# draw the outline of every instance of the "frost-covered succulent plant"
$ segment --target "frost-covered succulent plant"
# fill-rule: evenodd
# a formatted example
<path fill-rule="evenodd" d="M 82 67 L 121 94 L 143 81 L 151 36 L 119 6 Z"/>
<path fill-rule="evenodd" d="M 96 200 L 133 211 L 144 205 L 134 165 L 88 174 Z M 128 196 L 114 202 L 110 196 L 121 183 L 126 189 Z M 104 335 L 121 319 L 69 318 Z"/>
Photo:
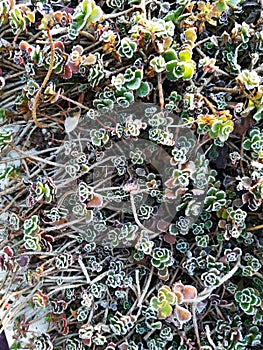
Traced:
<path fill-rule="evenodd" d="M 14 336 L 12 349 L 33 348 L 44 350 L 108 350 L 215 349 L 234 350 L 259 348 L 261 341 L 263 281 L 262 271 L 263 138 L 262 134 L 263 100 L 262 70 L 263 38 L 260 2 L 232 0 L 198 1 L 178 0 L 174 2 L 160 1 L 115 0 L 37 1 L 27 2 L 2 0 L 0 4 L 0 94 L 1 98 L 0 119 L 0 268 L 3 273 L 1 311 L 3 328 L 13 325 Z M 38 318 L 44 324 L 38 333 Z"/>

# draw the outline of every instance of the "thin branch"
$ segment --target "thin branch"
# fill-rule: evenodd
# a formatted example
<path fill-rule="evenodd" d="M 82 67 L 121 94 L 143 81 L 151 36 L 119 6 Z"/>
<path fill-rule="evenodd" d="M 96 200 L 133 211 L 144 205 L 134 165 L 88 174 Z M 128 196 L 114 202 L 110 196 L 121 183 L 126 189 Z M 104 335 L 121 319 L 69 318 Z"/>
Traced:
<path fill-rule="evenodd" d="M 164 97 L 162 83 L 163 83 L 162 78 L 162 74 L 160 73 L 158 73 L 158 84 L 159 100 L 161 110 L 165 109 L 164 108 Z"/>
<path fill-rule="evenodd" d="M 87 269 L 86 269 L 85 265 L 82 260 L 82 256 L 80 255 L 78 259 L 78 262 L 82 270 L 82 271 L 86 278 L 87 283 L 90 284 L 91 282 Z"/>
<path fill-rule="evenodd" d="M 32 113 L 32 117 L 34 122 L 36 126 L 40 128 L 44 128 L 49 127 L 49 125 L 45 125 L 40 123 L 37 118 L 37 112 L 38 102 L 41 94 L 43 90 L 47 84 L 51 76 L 53 69 L 54 65 L 55 51 L 54 44 L 51 33 L 49 28 L 47 28 L 47 32 L 50 44 L 51 51 L 50 62 L 49 68 L 44 80 L 34 99 L 33 98 Z"/>
<path fill-rule="evenodd" d="M 135 204 L 133 195 L 134 194 L 130 193 L 130 198 L 131 206 L 133 214 L 135 221 L 139 227 L 143 230 L 145 230 L 149 232 L 150 233 L 156 234 L 156 232 L 154 232 L 144 226 L 143 225 L 140 221 L 138 217 Z"/>
<path fill-rule="evenodd" d="M 23 151 L 20 149 L 16 147 L 13 147 L 16 151 L 26 156 L 24 157 L 27 158 L 28 158 L 36 160 L 36 161 L 44 163 L 52 166 L 61 168 L 65 168 L 65 165 L 63 164 L 58 163 L 54 162 L 48 160 L 34 155 Z"/>
<path fill-rule="evenodd" d="M 192 317 L 194 329 L 196 337 L 197 344 L 199 349 L 200 349 L 201 345 L 200 337 L 199 332 L 197 321 L 196 314 L 196 304 L 193 304 L 192 307 Z"/>
<path fill-rule="evenodd" d="M 53 294 L 58 293 L 56 292 L 62 291 L 68 289 L 72 289 L 80 287 L 86 285 L 83 283 L 79 284 L 77 284 L 73 285 L 75 284 L 66 285 L 56 288 L 52 290 L 47 294 L 49 297 Z"/>
<path fill-rule="evenodd" d="M 199 94 L 203 99 L 206 104 L 215 116 L 216 115 L 218 114 L 218 113 L 214 106 L 212 104 L 206 97 L 201 94 Z"/>
<path fill-rule="evenodd" d="M 83 104 L 73 100 L 63 95 L 59 95 L 59 97 L 81 108 L 89 111 L 91 109 L 88 107 L 83 105 Z"/>
<path fill-rule="evenodd" d="M 246 229 L 246 232 L 255 231 L 256 230 L 263 229 L 263 224 L 259 225 L 253 227 L 250 227 Z"/>
<path fill-rule="evenodd" d="M 205 325 L 205 329 L 207 338 L 209 343 L 212 347 L 214 350 L 218 349 L 217 348 L 217 347 L 213 341 L 211 337 L 211 333 L 210 330 L 209 325 Z"/>
<path fill-rule="evenodd" d="M 63 224 L 58 225 L 51 227 L 50 227 L 43 229 L 43 232 L 50 232 L 58 230 L 66 227 L 67 226 L 82 222 L 85 218 L 80 218 L 82 219 L 71 220 L 73 221 L 63 223 Z"/>
<path fill-rule="evenodd" d="M 137 306 L 140 308 L 141 307 L 144 300 L 145 296 L 147 293 L 152 279 L 154 267 L 152 266 L 149 274 L 148 277 L 146 284 L 143 289 L 143 291 L 139 300 L 138 301 Z"/>

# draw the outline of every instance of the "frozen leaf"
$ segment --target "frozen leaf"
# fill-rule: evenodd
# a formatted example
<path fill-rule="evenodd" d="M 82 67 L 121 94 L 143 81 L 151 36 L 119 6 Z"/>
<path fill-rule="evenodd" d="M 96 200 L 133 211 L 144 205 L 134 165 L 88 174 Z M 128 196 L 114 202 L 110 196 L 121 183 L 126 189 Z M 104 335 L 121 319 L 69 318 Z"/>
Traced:
<path fill-rule="evenodd" d="M 185 285 L 183 291 L 184 300 L 185 299 L 195 299 L 197 296 L 197 292 L 196 288 L 190 285 Z"/>
<path fill-rule="evenodd" d="M 166 61 L 166 62 L 174 60 L 177 61 L 178 59 L 177 55 L 174 49 L 170 49 L 166 51 L 164 55 L 164 57 Z"/>
<path fill-rule="evenodd" d="M 170 304 L 169 306 L 168 302 L 166 305 L 159 310 L 158 315 L 159 318 L 165 318 L 169 317 L 172 313 L 173 309 L 172 308 Z"/>
<path fill-rule="evenodd" d="M 136 78 L 130 82 L 126 83 L 126 87 L 129 89 L 135 90 L 140 88 L 141 84 L 141 80 L 140 78 Z"/>
<path fill-rule="evenodd" d="M 2 77 L 0 77 L 0 90 L 4 88 L 3 87 L 5 86 L 5 79 Z"/>
<path fill-rule="evenodd" d="M 181 324 L 184 323 L 188 322 L 191 318 L 191 313 L 186 309 L 178 305 L 176 305 L 175 309 L 177 318 L 178 320 Z"/>
<path fill-rule="evenodd" d="M 91 210 L 87 210 L 86 215 L 86 223 L 88 223 L 92 221 L 93 219 L 93 211 Z"/>
<path fill-rule="evenodd" d="M 179 52 L 179 57 L 180 61 L 184 61 L 186 62 L 190 60 L 191 60 L 192 53 L 190 52 L 192 51 L 185 49 L 187 50 L 183 50 Z"/>
<path fill-rule="evenodd" d="M 184 34 L 187 41 L 195 42 L 197 37 L 196 33 L 194 28 L 190 28 L 186 30 Z"/>
<path fill-rule="evenodd" d="M 103 202 L 103 198 L 102 196 L 98 194 L 94 194 L 93 198 L 87 203 L 87 208 L 95 207 L 97 208 L 102 206 Z"/>
<path fill-rule="evenodd" d="M 150 91 L 150 87 L 148 83 L 146 82 L 141 82 L 140 86 L 137 90 L 137 92 L 136 90 L 138 96 L 140 97 L 144 97 L 148 95 Z"/>
<path fill-rule="evenodd" d="M 72 117 L 67 117 L 64 124 L 66 133 L 69 133 L 73 131 L 77 126 L 79 121 L 80 115 L 80 109 L 78 109 L 73 115 Z"/>
<path fill-rule="evenodd" d="M 195 69 L 193 64 L 191 63 L 184 63 L 183 66 L 183 79 L 186 80 L 190 80 L 193 76 L 195 72 Z"/>

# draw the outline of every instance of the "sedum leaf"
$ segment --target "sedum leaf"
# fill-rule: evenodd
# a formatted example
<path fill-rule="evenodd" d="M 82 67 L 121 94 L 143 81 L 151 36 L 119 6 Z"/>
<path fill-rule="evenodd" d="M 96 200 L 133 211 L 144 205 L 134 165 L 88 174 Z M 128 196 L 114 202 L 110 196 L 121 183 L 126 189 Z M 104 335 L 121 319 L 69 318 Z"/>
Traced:
<path fill-rule="evenodd" d="M 136 91 L 136 92 L 139 97 L 143 97 L 147 96 L 150 92 L 151 89 L 150 88 L 149 84 L 146 82 L 141 82 L 140 86 Z"/>

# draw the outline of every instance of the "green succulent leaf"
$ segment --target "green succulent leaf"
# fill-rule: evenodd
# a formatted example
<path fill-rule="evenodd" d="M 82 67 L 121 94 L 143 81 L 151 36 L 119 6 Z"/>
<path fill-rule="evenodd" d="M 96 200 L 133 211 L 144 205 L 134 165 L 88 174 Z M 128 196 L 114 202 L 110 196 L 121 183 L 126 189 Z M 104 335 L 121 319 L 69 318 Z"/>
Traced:
<path fill-rule="evenodd" d="M 166 303 L 165 306 L 163 306 L 160 310 L 159 308 L 158 317 L 161 318 L 165 318 L 169 317 L 172 313 L 173 310 L 171 305 L 168 304 L 170 303 Z"/>
<path fill-rule="evenodd" d="M 147 96 L 150 92 L 150 87 L 149 83 L 145 82 L 141 82 L 140 86 L 136 91 L 136 92 L 139 97 L 143 97 Z"/>
<path fill-rule="evenodd" d="M 178 57 L 176 51 L 174 49 L 171 49 L 167 50 L 164 54 L 164 56 L 163 56 L 166 62 L 172 61 L 176 61 L 176 62 L 178 61 Z"/>
<path fill-rule="evenodd" d="M 175 23 L 177 23 L 178 19 L 184 8 L 184 6 L 179 6 L 176 10 L 172 11 L 169 11 L 169 12 L 164 18 L 165 21 L 171 21 Z"/>
<path fill-rule="evenodd" d="M 216 7 L 219 12 L 221 12 L 225 11 L 225 10 L 227 7 L 225 0 L 220 0 L 216 2 Z"/>
<path fill-rule="evenodd" d="M 141 80 L 140 78 L 136 78 L 130 82 L 126 83 L 125 85 L 128 89 L 135 90 L 139 88 L 141 84 Z"/>
<path fill-rule="evenodd" d="M 186 49 L 179 52 L 179 57 L 180 61 L 184 61 L 185 62 L 190 61 L 192 56 L 192 52 L 190 50 Z"/>
<path fill-rule="evenodd" d="M 257 113 L 253 114 L 253 118 L 256 122 L 260 122 L 263 118 L 263 105 L 262 105 L 258 107 L 257 108 L 256 112 Z"/>
<path fill-rule="evenodd" d="M 183 76 L 182 76 L 184 80 L 190 80 L 193 76 L 195 72 L 195 66 L 191 63 L 185 63 L 182 65 L 183 69 Z"/>

